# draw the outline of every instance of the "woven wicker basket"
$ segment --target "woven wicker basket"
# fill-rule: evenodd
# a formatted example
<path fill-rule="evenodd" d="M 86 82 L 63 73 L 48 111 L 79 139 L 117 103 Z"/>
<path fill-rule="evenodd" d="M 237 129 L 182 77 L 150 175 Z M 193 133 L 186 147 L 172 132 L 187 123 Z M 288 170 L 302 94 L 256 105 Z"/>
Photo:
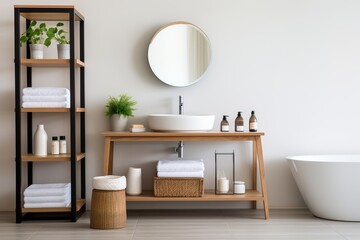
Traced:
<path fill-rule="evenodd" d="M 202 197 L 204 193 L 203 182 L 203 178 L 176 178 L 158 177 L 154 177 L 154 195 L 157 197 Z"/>

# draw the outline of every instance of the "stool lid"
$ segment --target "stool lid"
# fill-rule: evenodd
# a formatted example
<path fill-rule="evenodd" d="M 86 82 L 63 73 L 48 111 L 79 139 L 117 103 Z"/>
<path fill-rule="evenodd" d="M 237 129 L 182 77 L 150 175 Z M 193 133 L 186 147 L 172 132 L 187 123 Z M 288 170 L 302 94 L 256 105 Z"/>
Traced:
<path fill-rule="evenodd" d="M 99 176 L 93 177 L 93 188 L 99 190 L 122 190 L 126 188 L 126 177 L 124 176 L 106 175 L 108 176 Z"/>

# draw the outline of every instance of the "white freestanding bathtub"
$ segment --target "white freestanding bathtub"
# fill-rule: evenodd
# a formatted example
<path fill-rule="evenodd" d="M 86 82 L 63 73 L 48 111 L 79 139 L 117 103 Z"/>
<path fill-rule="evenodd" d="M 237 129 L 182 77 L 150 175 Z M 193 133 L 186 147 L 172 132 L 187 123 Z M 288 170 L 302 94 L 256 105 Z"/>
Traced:
<path fill-rule="evenodd" d="M 360 221 L 360 155 L 310 155 L 306 156 L 301 156 L 287 157 L 288 163 L 297 185 L 304 200 L 310 211 L 317 217 L 334 220 L 349 221 Z"/>

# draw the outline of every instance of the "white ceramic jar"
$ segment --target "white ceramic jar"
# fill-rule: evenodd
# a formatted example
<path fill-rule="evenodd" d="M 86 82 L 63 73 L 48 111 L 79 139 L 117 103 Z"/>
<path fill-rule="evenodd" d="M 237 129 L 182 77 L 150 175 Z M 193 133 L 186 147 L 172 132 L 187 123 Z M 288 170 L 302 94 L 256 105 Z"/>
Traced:
<path fill-rule="evenodd" d="M 245 194 L 245 182 L 241 181 L 234 181 L 234 194 Z"/>

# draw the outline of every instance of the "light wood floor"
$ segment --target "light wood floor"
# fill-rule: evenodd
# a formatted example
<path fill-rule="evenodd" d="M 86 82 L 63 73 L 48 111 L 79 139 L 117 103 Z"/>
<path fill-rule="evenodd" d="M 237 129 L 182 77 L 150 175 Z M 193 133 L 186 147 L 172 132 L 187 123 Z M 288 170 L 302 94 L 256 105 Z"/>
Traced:
<path fill-rule="evenodd" d="M 289 240 L 295 239 L 300 240 L 307 240 L 311 239 L 318 240 L 342 240 L 346 239 L 353 240 L 360 240 L 360 222 L 338 222 L 315 218 L 307 210 L 270 210 L 271 220 L 263 221 L 263 212 L 259 210 L 197 210 L 153 211 L 129 211 L 126 228 L 114 230 L 95 230 L 89 228 L 89 220 L 90 212 L 86 212 L 76 223 L 62 222 L 27 221 L 16 225 L 14 213 L 6 212 L 0 212 L 0 240 L 77 240 L 84 239 L 89 240 L 93 239 L 108 240 L 112 239 L 121 240 L 176 240 L 183 239 L 188 240 L 192 239 L 217 240 L 243 239 L 280 240 L 284 239 Z"/>

